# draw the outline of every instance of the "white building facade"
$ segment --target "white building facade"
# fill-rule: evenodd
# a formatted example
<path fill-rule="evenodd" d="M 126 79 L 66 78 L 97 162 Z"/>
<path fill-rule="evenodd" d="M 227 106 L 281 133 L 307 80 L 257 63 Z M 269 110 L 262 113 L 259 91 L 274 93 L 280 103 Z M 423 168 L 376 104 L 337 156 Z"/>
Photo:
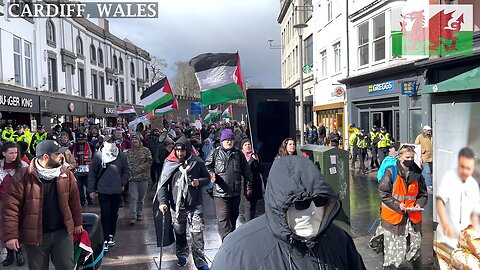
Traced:
<path fill-rule="evenodd" d="M 117 124 L 116 109 L 134 106 L 139 114 L 143 112 L 139 96 L 150 83 L 150 75 L 149 68 L 150 54 L 126 39 L 122 40 L 109 32 L 108 20 L 100 19 L 97 25 L 85 19 L 38 18 L 32 19 L 0 17 L 0 19 L 0 113 L 0 127 L 9 124 L 27 124 L 33 128 L 37 124 L 44 124 L 47 129 L 56 124 L 64 123 L 72 127 L 82 125 L 87 119 L 91 122 L 99 123 L 103 126 L 112 126 Z M 8 5 L 0 6 L 0 12 L 4 12 Z M 13 102 L 1 102 L 8 99 Z"/>
<path fill-rule="evenodd" d="M 343 140 L 345 137 L 344 120 L 346 116 L 346 90 L 345 85 L 337 81 L 348 76 L 349 63 L 348 60 L 348 46 L 346 1 L 342 0 L 317 0 L 314 4 L 315 23 L 314 56 L 314 84 L 313 107 L 315 122 L 317 126 L 321 123 L 326 127 L 327 133 L 331 132 L 336 128 L 341 134 Z"/>
<path fill-rule="evenodd" d="M 312 11 L 312 0 L 281 0 L 281 10 L 277 20 L 281 27 L 281 68 L 282 88 L 286 88 L 295 89 L 296 97 L 296 103 L 297 131 L 298 129 L 299 110 L 300 76 L 303 75 L 304 116 L 304 125 L 308 124 L 313 118 L 312 105 L 313 107 L 314 73 L 308 71 L 310 67 L 314 66 L 313 51 L 314 53 L 314 31 L 315 27 L 314 22 L 314 14 Z M 300 21 L 308 26 L 301 30 L 303 43 L 303 65 L 306 66 L 305 72 L 300 72 L 299 61 L 299 30 L 293 27 Z M 304 19 L 298 20 L 299 16 Z"/>

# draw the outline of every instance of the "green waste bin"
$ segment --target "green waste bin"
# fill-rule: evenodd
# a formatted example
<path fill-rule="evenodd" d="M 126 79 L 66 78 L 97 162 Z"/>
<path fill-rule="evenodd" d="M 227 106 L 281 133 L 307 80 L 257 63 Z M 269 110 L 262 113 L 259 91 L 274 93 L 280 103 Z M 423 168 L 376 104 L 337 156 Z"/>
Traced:
<path fill-rule="evenodd" d="M 342 202 L 342 207 L 334 222 L 337 225 L 349 232 L 351 232 L 350 214 L 350 202 L 349 179 L 349 152 L 335 147 L 308 144 L 303 146 L 299 150 L 301 155 L 307 157 L 315 163 L 319 168 L 326 181 L 337 193 Z"/>

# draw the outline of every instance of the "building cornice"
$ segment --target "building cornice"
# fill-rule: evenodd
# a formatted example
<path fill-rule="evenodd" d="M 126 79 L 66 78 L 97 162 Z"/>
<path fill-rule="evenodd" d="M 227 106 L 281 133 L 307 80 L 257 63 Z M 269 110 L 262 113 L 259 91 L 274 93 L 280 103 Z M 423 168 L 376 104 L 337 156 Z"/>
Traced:
<path fill-rule="evenodd" d="M 400 65 L 390 66 L 380 69 L 345 78 L 338 80 L 338 82 L 343 84 L 348 85 L 365 81 L 370 81 L 374 78 L 385 76 L 392 75 L 404 72 L 413 71 L 416 69 L 415 65 L 415 61 L 411 61 Z"/>
<path fill-rule="evenodd" d="M 284 1 L 280 11 L 280 13 L 277 19 L 277 21 L 280 25 L 281 24 L 289 8 L 292 3 L 292 0 L 287 0 L 285 1 Z"/>

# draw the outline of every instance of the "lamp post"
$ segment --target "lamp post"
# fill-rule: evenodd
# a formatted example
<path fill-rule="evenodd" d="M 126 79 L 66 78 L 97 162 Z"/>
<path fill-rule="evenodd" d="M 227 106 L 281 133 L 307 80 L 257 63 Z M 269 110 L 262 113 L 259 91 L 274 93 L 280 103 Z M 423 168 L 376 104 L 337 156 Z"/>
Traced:
<path fill-rule="evenodd" d="M 293 28 L 297 29 L 299 38 L 299 52 L 298 57 L 299 57 L 298 61 L 299 65 L 299 92 L 300 90 L 299 97 L 300 101 L 299 112 L 299 118 L 300 140 L 300 146 L 304 145 L 305 141 L 304 134 L 304 104 L 303 81 L 303 29 L 309 26 L 299 19 L 293 27 Z M 300 10 L 296 10 L 298 14 Z"/>

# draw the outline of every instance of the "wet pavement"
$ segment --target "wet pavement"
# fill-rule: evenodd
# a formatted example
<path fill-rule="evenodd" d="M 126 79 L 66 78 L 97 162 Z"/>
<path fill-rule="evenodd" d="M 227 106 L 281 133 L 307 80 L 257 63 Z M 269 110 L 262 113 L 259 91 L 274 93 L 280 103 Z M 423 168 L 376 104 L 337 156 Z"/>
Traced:
<path fill-rule="evenodd" d="M 111 248 L 106 254 L 102 262 L 101 269 L 108 270 L 141 270 L 158 269 L 154 261 L 158 261 L 160 250 L 156 245 L 156 237 L 151 206 L 153 191 L 147 197 L 144 213 L 145 219 L 133 225 L 129 224 L 128 206 L 120 209 L 116 241 L 116 246 Z M 351 171 L 350 184 L 350 203 L 352 227 L 352 235 L 357 248 L 363 259 L 368 269 L 382 269 L 382 255 L 374 253 L 368 246 L 368 242 L 377 227 L 372 225 L 378 217 L 379 201 L 377 189 L 376 172 L 370 173 L 366 175 L 358 174 L 358 171 Z M 217 233 L 215 211 L 212 199 L 204 195 L 205 244 L 205 253 L 212 260 L 221 243 L 220 237 Z M 422 256 L 424 269 L 432 269 L 433 262 L 432 243 L 433 236 L 432 227 L 432 197 L 429 193 L 429 201 L 423 216 L 424 221 L 423 225 Z M 195 269 L 191 256 L 186 267 L 178 267 L 175 252 L 175 244 L 163 249 L 162 269 L 180 269 L 185 270 Z M 84 207 L 85 212 L 99 213 L 99 207 Z M 11 266 L 2 269 L 29 269 L 25 266 L 21 267 Z M 410 265 L 405 265 L 399 269 L 411 269 Z M 3 249 L 1 258 L 6 257 Z M 263 207 L 260 207 L 259 211 L 263 212 Z M 260 200 L 259 204 L 264 203 Z"/>

